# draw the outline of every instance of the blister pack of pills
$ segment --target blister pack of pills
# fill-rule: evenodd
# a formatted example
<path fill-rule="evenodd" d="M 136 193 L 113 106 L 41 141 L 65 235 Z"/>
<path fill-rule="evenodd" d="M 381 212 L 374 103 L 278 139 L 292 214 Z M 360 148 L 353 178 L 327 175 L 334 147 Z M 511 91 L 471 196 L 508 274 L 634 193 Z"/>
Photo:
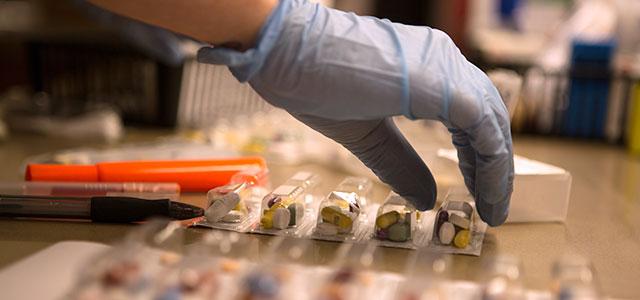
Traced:
<path fill-rule="evenodd" d="M 207 193 L 208 206 L 205 212 L 205 217 L 194 225 L 203 227 L 241 232 L 247 232 L 259 221 L 260 215 L 260 202 L 267 193 L 268 179 L 268 170 L 264 168 L 252 168 L 241 172 L 233 176 L 227 185 L 215 188 L 211 190 Z"/>
<path fill-rule="evenodd" d="M 359 242 L 365 240 L 372 230 L 372 223 L 369 219 L 370 212 L 366 208 L 372 185 L 370 179 L 359 177 L 347 177 L 331 192 L 322 200 L 319 206 L 317 221 L 310 238 L 321 240 L 343 242 L 347 241 L 354 242 Z"/>
<path fill-rule="evenodd" d="M 388 258 L 388 249 L 378 248 L 380 241 L 373 239 L 365 243 L 343 243 L 320 255 L 310 240 L 279 236 L 268 239 L 253 239 L 239 233 L 226 231 L 210 231 L 199 241 L 185 246 L 180 223 L 156 220 L 146 223 L 127 236 L 125 241 L 90 260 L 82 271 L 73 289 L 62 299 L 153 299 L 157 300 L 190 299 L 277 299 L 281 300 L 332 299 L 352 300 L 385 299 L 526 299 L 530 300 L 565 299 L 601 299 L 591 264 L 584 258 L 571 256 L 563 257 L 553 265 L 551 290 L 547 291 L 527 290 L 523 282 L 523 270 L 519 259 L 506 255 L 495 256 L 481 269 L 476 282 L 452 280 L 451 256 L 433 252 L 429 247 L 407 253 L 406 269 L 402 274 L 389 273 L 384 263 Z"/>
<path fill-rule="evenodd" d="M 485 233 L 488 225 L 481 221 L 477 214 L 472 196 L 464 190 L 454 189 L 449 191 L 443 204 L 437 211 L 418 212 L 410 203 L 400 196 L 392 192 L 377 210 L 375 219 L 371 220 L 374 225 L 374 232 L 368 236 L 372 239 L 379 240 L 379 245 L 393 248 L 416 249 L 427 247 L 435 253 L 454 254 L 480 256 Z M 370 205 L 369 209 L 374 209 L 377 205 Z M 442 231 L 442 241 L 440 237 L 440 231 Z"/>
<path fill-rule="evenodd" d="M 168 270 L 160 274 L 155 286 L 153 299 L 230 299 L 235 291 L 234 285 L 236 278 L 253 265 L 246 260 L 235 257 L 231 254 L 248 247 L 248 240 L 233 232 L 226 234 L 214 231 L 192 246 L 178 263 Z"/>
<path fill-rule="evenodd" d="M 154 293 L 154 283 L 167 268 L 181 260 L 180 248 L 182 244 L 182 228 L 179 223 L 166 220 L 155 220 L 149 222 L 132 233 L 128 235 L 124 242 L 106 252 L 94 257 L 80 275 L 75 286 L 65 299 L 151 299 Z"/>
<path fill-rule="evenodd" d="M 376 299 L 392 299 L 399 284 L 404 279 L 400 275 L 382 272 L 375 269 L 379 266 L 375 263 L 383 259 L 379 250 L 377 241 L 373 240 L 366 243 L 343 243 L 338 250 L 332 266 L 324 271 L 325 268 L 317 268 L 322 275 L 315 289 L 310 289 L 313 293 L 306 299 L 351 299 L 355 300 Z"/>
<path fill-rule="evenodd" d="M 307 237 L 314 225 L 317 208 L 315 189 L 320 180 L 319 176 L 310 172 L 302 171 L 296 173 L 283 184 L 277 187 L 262 199 L 260 221 L 249 231 L 255 233 L 273 235 L 279 235 L 297 237 Z"/>
<path fill-rule="evenodd" d="M 449 193 L 440 207 L 435 213 L 431 213 L 425 221 L 431 224 L 430 244 L 429 245 L 434 252 L 453 254 L 460 254 L 480 256 L 487 224 L 481 221 L 477 214 L 472 196 L 467 193 L 452 189 Z"/>
<path fill-rule="evenodd" d="M 373 238 L 378 240 L 381 246 L 398 248 L 413 249 L 417 249 L 425 246 L 428 242 L 428 236 L 424 225 L 423 214 L 418 212 L 414 206 L 401 196 L 391 192 L 382 205 L 377 210 L 374 226 Z"/>

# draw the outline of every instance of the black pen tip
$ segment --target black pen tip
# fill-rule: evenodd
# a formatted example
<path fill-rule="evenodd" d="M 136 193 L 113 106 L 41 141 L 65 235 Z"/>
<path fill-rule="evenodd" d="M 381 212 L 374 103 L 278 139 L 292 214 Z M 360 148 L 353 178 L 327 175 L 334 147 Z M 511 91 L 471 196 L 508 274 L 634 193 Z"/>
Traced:
<path fill-rule="evenodd" d="M 185 220 L 200 217 L 204 215 L 204 209 L 199 207 L 188 204 L 177 202 L 171 202 L 169 212 L 170 216 L 169 217 L 180 220 Z"/>

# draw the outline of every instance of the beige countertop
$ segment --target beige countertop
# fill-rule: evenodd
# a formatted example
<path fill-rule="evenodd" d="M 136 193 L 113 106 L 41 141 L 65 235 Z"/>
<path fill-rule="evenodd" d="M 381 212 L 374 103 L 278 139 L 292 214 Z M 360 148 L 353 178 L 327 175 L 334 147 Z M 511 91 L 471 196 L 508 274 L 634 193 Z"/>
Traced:
<path fill-rule="evenodd" d="M 488 230 L 484 243 L 482 257 L 454 256 L 452 262 L 453 277 L 457 279 L 478 280 L 481 275 L 483 259 L 499 253 L 508 253 L 521 257 L 524 267 L 524 282 L 528 288 L 547 289 L 550 282 L 550 272 L 553 261 L 564 253 L 578 253 L 592 260 L 604 294 L 616 298 L 639 299 L 640 293 L 637 282 L 640 277 L 640 159 L 629 156 L 621 147 L 592 142 L 550 139 L 535 137 L 515 137 L 516 154 L 550 163 L 566 169 L 573 174 L 572 194 L 566 223 L 524 224 L 509 224 Z M 67 240 L 80 240 L 112 243 L 120 239 L 132 229 L 133 225 L 101 224 L 66 222 L 9 220 L 2 219 L 0 225 L 0 267 L 5 266 L 57 242 Z M 21 181 L 19 171 L 22 160 L 29 156 L 74 147 L 87 146 L 87 143 L 26 135 L 19 135 L 0 145 L 0 160 L 2 164 L 0 181 Z M 393 271 L 401 271 L 410 251 L 384 248 L 380 250 L 384 268 Z M 302 167 L 321 173 L 324 177 L 323 186 L 335 186 L 344 174 L 319 165 L 306 165 Z M 124 142 L 148 141 L 170 132 L 153 130 L 129 130 Z M 277 184 L 296 169 L 292 167 L 271 165 L 273 182 Z M 332 253 L 339 244 L 313 241 L 314 252 Z M 197 240 L 207 229 L 188 229 L 187 242 Z M 381 185 L 376 185 L 373 200 L 381 201 L 388 189 Z M 203 196 L 188 196 L 186 201 L 198 203 Z M 263 236 L 253 235 L 257 242 L 262 242 L 267 238 Z M 330 258 L 319 258 L 317 263 L 326 263 Z"/>

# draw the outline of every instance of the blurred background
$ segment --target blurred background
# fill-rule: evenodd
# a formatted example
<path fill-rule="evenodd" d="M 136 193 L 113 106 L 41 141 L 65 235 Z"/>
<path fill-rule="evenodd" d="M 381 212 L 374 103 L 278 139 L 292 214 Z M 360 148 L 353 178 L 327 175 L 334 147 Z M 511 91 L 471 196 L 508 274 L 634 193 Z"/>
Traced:
<path fill-rule="evenodd" d="M 71 137 L 84 138 L 88 137 L 114 141 L 122 137 L 124 125 L 176 128 L 206 128 L 229 116 L 246 115 L 271 109 L 246 86 L 237 83 L 223 67 L 198 64 L 194 58 L 198 43 L 107 14 L 80 1 L 5 0 L 0 2 L 0 104 L 4 119 L 0 131 L 3 138 L 26 130 L 51 135 L 62 135 L 61 131 L 72 132 Z M 447 32 L 470 60 L 485 70 L 504 68 L 512 70 L 524 78 L 513 122 L 514 132 L 596 140 L 626 146 L 634 153 L 640 153 L 640 89 L 640 35 L 636 32 L 640 22 L 640 0 L 464 0 L 442 1 L 412 0 L 390 1 L 356 0 L 336 0 L 323 3 L 343 10 L 386 18 L 402 23 L 431 26 Z"/>
<path fill-rule="evenodd" d="M 500 253 L 513 253 L 523 259 L 528 287 L 547 289 L 550 265 L 562 252 L 580 253 L 593 261 L 605 294 L 638 299 L 637 281 L 640 262 L 637 255 L 640 238 L 640 15 L 640 0 L 330 0 L 321 2 L 341 10 L 387 18 L 396 22 L 430 26 L 447 32 L 469 60 L 492 75 L 512 113 L 515 153 L 550 165 L 521 158 L 516 161 L 516 185 L 510 217 L 525 216 L 488 231 L 482 251 L 488 256 Z M 80 0 L 0 0 L 0 180 L 21 180 L 26 162 L 89 164 L 105 161 L 133 160 L 196 159 L 257 153 L 267 158 L 276 184 L 300 168 L 309 168 L 327 177 L 326 188 L 338 183 L 341 175 L 374 175 L 345 150 L 263 101 L 248 85 L 239 83 L 225 67 L 197 63 L 195 56 L 200 43 L 101 11 Z M 59 240 L 91 240 L 110 243 L 130 228 L 80 226 L 61 223 L 13 222 L 4 219 L 0 231 L 0 248 L 7 249 L 0 257 L 0 267 Z M 398 125 L 434 173 L 441 196 L 452 186 L 464 186 L 455 161 L 451 143 L 448 131 L 439 124 L 398 119 Z M 457 278 L 473 280 L 481 267 L 477 259 L 457 256 L 454 268 Z M 379 201 L 389 188 L 376 182 Z M 539 219 L 539 212 L 550 213 L 554 218 Z M 555 189 L 548 183 L 559 183 L 563 189 Z"/>

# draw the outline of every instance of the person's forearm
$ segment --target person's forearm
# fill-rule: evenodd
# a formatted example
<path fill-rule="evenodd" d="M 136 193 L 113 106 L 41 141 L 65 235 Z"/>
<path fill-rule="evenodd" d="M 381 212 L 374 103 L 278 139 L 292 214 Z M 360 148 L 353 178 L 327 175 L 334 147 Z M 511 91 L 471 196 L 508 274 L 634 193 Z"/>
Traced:
<path fill-rule="evenodd" d="M 116 13 L 147 23 L 180 33 L 198 40 L 216 45 L 225 44 L 231 44 L 238 48 L 245 49 L 253 46 L 261 28 L 278 2 L 277 0 L 192 0 L 188 1 L 180 0 L 137 0 L 133 1 L 113 0 L 87 0 L 98 6 Z"/>

